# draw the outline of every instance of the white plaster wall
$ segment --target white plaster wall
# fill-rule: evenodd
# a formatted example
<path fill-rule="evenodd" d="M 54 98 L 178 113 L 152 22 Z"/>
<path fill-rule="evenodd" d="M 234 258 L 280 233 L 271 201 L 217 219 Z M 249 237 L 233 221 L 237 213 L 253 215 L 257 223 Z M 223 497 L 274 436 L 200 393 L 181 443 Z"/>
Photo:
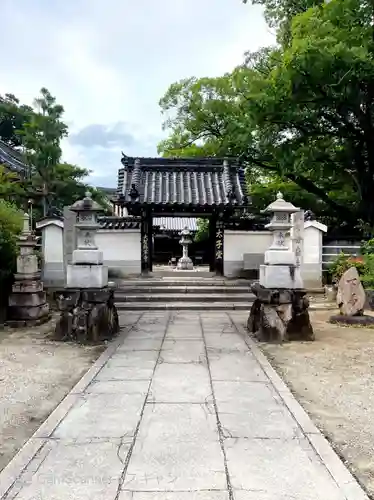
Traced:
<path fill-rule="evenodd" d="M 238 231 L 226 230 L 224 234 L 224 272 L 225 276 L 232 277 L 244 275 L 249 271 L 257 270 L 263 261 L 265 252 L 271 244 L 272 237 L 269 231 Z"/>
<path fill-rule="evenodd" d="M 63 228 L 60 227 L 53 224 L 50 224 L 42 229 L 42 235 L 43 251 L 44 261 L 50 263 L 48 262 L 58 263 L 63 262 Z"/>
<path fill-rule="evenodd" d="M 104 264 L 109 267 L 109 272 L 112 277 L 119 276 L 124 276 L 128 274 L 139 274 L 141 271 L 141 245 L 140 230 L 99 230 L 96 235 L 96 242 L 99 249 L 103 251 L 104 260 Z"/>
<path fill-rule="evenodd" d="M 236 231 L 226 230 L 224 234 L 224 259 L 228 261 L 243 261 L 243 254 L 262 254 L 267 250 L 271 243 L 272 239 L 271 235 L 269 231 Z"/>

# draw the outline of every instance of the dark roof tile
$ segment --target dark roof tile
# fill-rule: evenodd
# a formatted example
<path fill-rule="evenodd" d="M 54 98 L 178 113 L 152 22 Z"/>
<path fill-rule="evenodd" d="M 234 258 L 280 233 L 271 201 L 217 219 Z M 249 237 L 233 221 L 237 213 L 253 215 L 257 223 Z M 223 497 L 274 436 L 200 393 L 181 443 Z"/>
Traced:
<path fill-rule="evenodd" d="M 117 193 L 125 204 L 132 202 L 150 205 L 182 205 L 197 206 L 206 205 L 210 206 L 232 204 L 242 206 L 247 204 L 247 197 L 244 168 L 234 165 L 230 165 L 229 162 L 213 158 L 195 159 L 151 158 L 135 159 L 123 156 L 122 161 L 124 167 L 118 171 L 118 186 Z"/>

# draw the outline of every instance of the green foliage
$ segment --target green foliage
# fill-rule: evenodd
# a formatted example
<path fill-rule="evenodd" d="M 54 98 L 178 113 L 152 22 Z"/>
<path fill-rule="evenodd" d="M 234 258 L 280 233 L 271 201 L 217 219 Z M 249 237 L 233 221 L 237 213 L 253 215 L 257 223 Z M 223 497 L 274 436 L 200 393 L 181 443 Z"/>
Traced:
<path fill-rule="evenodd" d="M 374 289 L 374 254 L 368 254 L 366 255 L 365 256 L 365 271 L 363 275 L 362 277 L 361 275 L 361 280 L 364 287 L 370 289 Z"/>
<path fill-rule="evenodd" d="M 63 107 L 57 103 L 55 99 L 47 89 L 43 88 L 34 102 L 34 108 L 27 106 L 20 105 L 18 99 L 12 95 L 8 94 L 0 98 L 0 139 L 13 147 L 22 146 L 25 160 L 29 169 L 25 179 L 20 179 L 14 174 L 0 168 L 0 196 L 4 199 L 9 199 L 26 208 L 28 199 L 33 199 L 34 215 L 35 220 L 53 211 L 62 211 L 63 207 L 72 204 L 79 199 L 83 198 L 87 189 L 92 192 L 93 198 L 109 210 L 108 204 L 104 195 L 100 190 L 89 187 L 84 181 L 90 172 L 86 169 L 61 161 L 62 152 L 61 147 L 61 142 L 68 134 L 67 126 L 63 121 Z"/>
<path fill-rule="evenodd" d="M 196 242 L 200 242 L 205 241 L 209 239 L 209 219 L 204 218 L 200 218 L 198 219 L 197 220 L 197 226 L 198 228 L 196 233 L 195 234 L 194 241 Z"/>
<path fill-rule="evenodd" d="M 24 192 L 21 184 L 20 184 L 18 176 L 14 173 L 9 171 L 6 167 L 0 164 L 0 199 L 9 201 L 14 199 L 15 197 L 19 196 Z"/>
<path fill-rule="evenodd" d="M 290 43 L 248 54 L 245 63 L 230 73 L 217 78 L 189 78 L 171 85 L 160 103 L 169 137 L 158 146 L 163 155 L 181 156 L 202 155 L 238 157 L 248 167 L 257 204 L 261 202 L 261 192 L 268 193 L 267 186 L 282 183 L 296 196 L 296 191 L 302 208 L 312 209 L 318 217 L 329 217 L 333 224 L 345 224 L 354 227 L 374 227 L 374 203 L 368 203 L 374 191 L 374 143 L 372 139 L 374 130 L 374 50 L 371 3 L 364 0 L 332 0 L 328 3 L 285 0 L 257 0 L 265 6 L 268 18 L 273 18 L 277 29 L 287 17 L 290 27 Z"/>
<path fill-rule="evenodd" d="M 361 251 L 362 255 L 365 255 L 374 254 L 374 238 L 371 239 L 366 241 L 362 243 L 361 247 Z"/>
<path fill-rule="evenodd" d="M 0 139 L 11 147 L 17 147 L 21 146 L 21 139 L 18 131 L 22 130 L 28 121 L 29 121 L 33 111 L 30 106 L 22 105 L 19 104 L 19 100 L 12 94 L 5 94 L 4 96 L 0 96 Z"/>
<path fill-rule="evenodd" d="M 15 268 L 15 263 L 17 251 L 16 238 L 22 228 L 22 213 L 12 204 L 4 200 L 0 199 L 0 287 L 7 278 L 11 275 Z"/>
<path fill-rule="evenodd" d="M 360 257 L 355 257 L 345 254 L 342 251 L 339 256 L 329 265 L 328 269 L 328 273 L 333 283 L 337 283 L 340 279 L 343 274 L 351 267 L 355 267 L 360 275 L 364 275 L 366 268 L 364 259 Z"/>

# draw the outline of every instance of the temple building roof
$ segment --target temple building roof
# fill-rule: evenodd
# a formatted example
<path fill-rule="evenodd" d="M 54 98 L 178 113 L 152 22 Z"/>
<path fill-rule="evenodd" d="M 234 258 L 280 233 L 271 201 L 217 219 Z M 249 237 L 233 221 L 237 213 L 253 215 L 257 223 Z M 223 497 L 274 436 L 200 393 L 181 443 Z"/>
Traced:
<path fill-rule="evenodd" d="M 27 168 L 25 164 L 22 160 L 22 157 L 20 153 L 9 146 L 0 140 L 0 165 L 5 165 L 10 171 L 22 174 L 24 174 Z"/>
<path fill-rule="evenodd" d="M 131 158 L 123 155 L 122 161 L 123 167 L 118 172 L 118 188 L 117 193 L 121 201 L 125 205 L 133 204 L 155 206 L 164 206 L 171 205 L 176 208 L 190 206 L 244 206 L 248 204 L 244 168 L 233 164 L 226 160 L 211 158 L 178 159 L 174 158 Z"/>

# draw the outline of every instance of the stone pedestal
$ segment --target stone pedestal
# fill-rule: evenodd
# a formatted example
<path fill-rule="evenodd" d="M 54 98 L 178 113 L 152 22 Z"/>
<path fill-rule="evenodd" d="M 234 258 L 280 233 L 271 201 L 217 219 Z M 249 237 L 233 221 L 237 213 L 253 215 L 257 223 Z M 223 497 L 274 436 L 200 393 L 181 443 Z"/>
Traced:
<path fill-rule="evenodd" d="M 96 343 L 111 339 L 116 335 L 119 330 L 118 314 L 114 302 L 114 289 L 107 287 L 99 289 L 66 289 L 56 292 L 56 300 L 61 313 L 55 329 L 55 336 L 56 340 L 69 341 L 73 341 L 81 343 Z"/>
<path fill-rule="evenodd" d="M 19 237 L 18 243 L 20 251 L 17 261 L 17 272 L 15 275 L 15 282 L 12 287 L 12 292 L 9 298 L 8 317 L 7 324 L 12 327 L 18 327 L 38 325 L 43 323 L 49 319 L 49 306 L 46 300 L 46 294 L 43 288 L 43 284 L 40 280 L 40 273 L 38 267 L 38 259 L 34 252 L 36 244 L 36 239 L 29 230 L 29 218 L 28 214 L 24 214 L 24 226 L 23 231 Z"/>
<path fill-rule="evenodd" d="M 108 282 L 108 267 L 101 265 L 87 264 L 81 263 L 83 264 L 72 264 L 67 266 L 67 288 L 80 288 L 84 289 L 97 288 L 101 288 L 107 286 Z"/>
<path fill-rule="evenodd" d="M 303 283 L 300 268 L 294 265 L 291 264 L 287 265 L 261 265 L 259 274 L 260 284 L 266 288 L 297 289 L 303 289 Z"/>
<path fill-rule="evenodd" d="M 251 309 L 247 325 L 249 332 L 262 342 L 275 342 L 280 343 L 293 340 L 299 340 L 310 341 L 314 340 L 314 333 L 310 321 L 308 309 L 309 303 L 305 290 L 294 290 L 268 289 L 256 284 L 251 288 L 256 297 Z"/>

